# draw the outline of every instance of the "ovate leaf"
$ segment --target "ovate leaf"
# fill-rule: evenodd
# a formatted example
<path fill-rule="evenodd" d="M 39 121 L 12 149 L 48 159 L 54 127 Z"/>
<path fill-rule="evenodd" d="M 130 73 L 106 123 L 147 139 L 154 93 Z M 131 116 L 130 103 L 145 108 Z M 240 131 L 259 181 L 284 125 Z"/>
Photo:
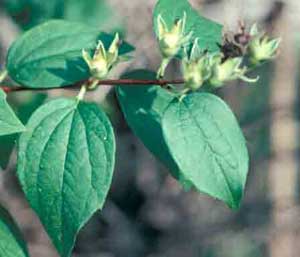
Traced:
<path fill-rule="evenodd" d="M 1 205 L 0 207 L 0 256 L 3 257 L 27 257 L 29 256 L 26 244 L 24 240 L 18 227 L 11 216 L 6 209 L 4 209 Z"/>
<path fill-rule="evenodd" d="M 90 73 L 88 67 L 82 57 L 82 48 L 92 52 L 96 47 L 98 40 L 102 41 L 107 48 L 110 44 L 115 36 L 101 32 L 96 28 L 87 26 L 80 23 L 60 20 L 52 20 L 36 27 L 23 34 L 18 40 L 14 42 L 9 51 L 7 58 L 7 69 L 11 78 L 22 85 L 33 88 L 58 87 L 72 84 L 90 77 Z M 122 43 L 120 47 L 120 56 L 133 50 L 134 48 L 126 43 Z"/>
<path fill-rule="evenodd" d="M 158 86 L 149 86 L 151 85 L 144 86 L 141 85 L 137 86 L 121 86 L 117 88 L 117 95 L 127 122 L 133 131 L 141 140 L 148 149 L 170 169 L 174 177 L 178 178 L 178 169 L 170 154 L 163 137 L 161 123 L 161 119 L 164 111 L 168 105 L 174 98 L 172 94 Z M 155 79 L 156 75 L 154 72 L 145 70 L 136 70 L 124 75 L 123 78 L 150 79 Z"/>
<path fill-rule="evenodd" d="M 170 103 L 163 116 L 163 133 L 169 149 L 184 178 L 200 191 L 225 202 L 232 208 L 238 208 L 241 200 L 247 176 L 248 168 L 248 155 L 244 137 L 233 114 L 228 106 L 219 98 L 211 94 L 205 93 L 194 93 L 188 95 L 181 100 L 177 99 Z"/>
<path fill-rule="evenodd" d="M 186 34 L 192 32 L 191 42 L 193 42 L 195 38 L 199 38 L 198 44 L 200 49 L 207 50 L 214 52 L 219 50 L 217 43 L 220 43 L 222 38 L 222 26 L 219 24 L 203 17 L 194 9 L 193 9 L 188 0 L 184 0 L 176 1 L 176 5 L 173 0 L 158 0 L 154 10 L 153 20 L 154 24 L 154 30 L 157 36 L 158 34 L 158 29 L 157 18 L 160 14 L 165 21 L 168 28 L 172 28 L 172 27 L 177 19 L 181 19 L 185 12 L 187 17 L 185 29 Z"/>
<path fill-rule="evenodd" d="M 27 131 L 20 136 L 18 155 L 18 177 L 27 198 L 31 206 L 35 210 L 61 256 L 66 257 L 70 256 L 78 232 L 96 210 L 102 208 L 111 183 L 115 157 L 115 141 L 112 127 L 107 117 L 97 105 L 70 99 L 60 99 L 49 102 L 38 109 L 30 119 L 27 125 Z"/>
<path fill-rule="evenodd" d="M 6 100 L 6 94 L 0 88 L 0 136 L 12 134 L 21 132 L 25 129 L 23 125 L 16 116 L 15 114 L 8 104 Z"/>

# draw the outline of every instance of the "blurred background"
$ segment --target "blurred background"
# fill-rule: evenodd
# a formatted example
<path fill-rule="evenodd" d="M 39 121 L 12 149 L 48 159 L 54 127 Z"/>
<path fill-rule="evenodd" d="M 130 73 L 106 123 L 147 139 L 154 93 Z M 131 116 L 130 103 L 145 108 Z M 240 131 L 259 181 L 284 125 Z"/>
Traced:
<path fill-rule="evenodd" d="M 274 36 L 282 37 L 281 51 L 275 62 L 262 66 L 257 72 L 260 76 L 259 82 L 251 85 L 237 82 L 227 86 L 217 93 L 227 101 L 237 116 L 246 136 L 251 158 L 251 166 L 244 199 L 240 211 L 231 211 L 222 203 L 195 192 L 185 192 L 162 165 L 156 160 L 132 133 L 126 124 L 118 106 L 113 89 L 104 86 L 87 96 L 91 100 L 100 104 L 109 114 L 115 128 L 117 139 L 117 160 L 113 184 L 103 211 L 97 212 L 80 233 L 73 253 L 73 257 L 292 257 L 300 257 L 300 244 L 299 131 L 300 106 L 299 75 L 300 60 L 299 49 L 300 17 L 300 0 L 277 1 L 269 0 L 192 0 L 193 6 L 206 17 L 216 20 L 225 25 L 225 30 L 236 31 L 239 20 L 244 20 L 248 26 L 255 22 Z M 57 18 L 80 21 L 108 32 L 119 31 L 131 43 L 136 46 L 135 60 L 121 65 L 110 75 L 115 78 L 125 71 L 136 68 L 157 69 L 160 59 L 152 29 L 152 11 L 156 0 L 57 0 L 53 1 L 35 0 L 0 0 L 0 63 L 3 68 L 8 47 L 24 31 L 48 19 Z M 0 203 L 7 207 L 19 224 L 29 245 L 31 257 L 54 257 L 58 256 L 37 218 L 25 200 L 15 176 L 16 166 L 16 153 L 15 144 L 17 136 L 0 137 Z M 9 101 L 23 122 L 27 121 L 33 111 L 47 99 L 62 95 L 76 94 L 76 92 L 55 90 L 50 92 L 18 92 L 9 94 Z M 174 63 L 169 67 L 168 76 L 178 76 L 178 64 Z"/>

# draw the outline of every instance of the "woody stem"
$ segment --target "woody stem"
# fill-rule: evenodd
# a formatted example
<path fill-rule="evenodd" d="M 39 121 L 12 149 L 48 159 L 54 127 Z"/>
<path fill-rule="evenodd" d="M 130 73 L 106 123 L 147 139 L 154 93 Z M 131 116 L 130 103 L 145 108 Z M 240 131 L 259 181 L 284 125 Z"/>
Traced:
<path fill-rule="evenodd" d="M 184 80 L 183 79 L 171 80 L 157 79 L 153 80 L 135 79 L 110 79 L 106 80 L 100 80 L 98 81 L 96 86 L 104 85 L 117 86 L 149 86 L 153 85 L 160 86 L 165 86 L 169 84 L 183 84 Z M 68 89 L 80 89 L 82 85 L 87 84 L 90 82 L 88 81 L 83 81 L 78 83 L 70 85 L 66 85 L 58 87 L 50 87 L 34 88 L 23 86 L 10 86 L 0 85 L 0 89 L 4 90 L 7 93 L 21 91 L 42 91 L 47 90 Z"/>

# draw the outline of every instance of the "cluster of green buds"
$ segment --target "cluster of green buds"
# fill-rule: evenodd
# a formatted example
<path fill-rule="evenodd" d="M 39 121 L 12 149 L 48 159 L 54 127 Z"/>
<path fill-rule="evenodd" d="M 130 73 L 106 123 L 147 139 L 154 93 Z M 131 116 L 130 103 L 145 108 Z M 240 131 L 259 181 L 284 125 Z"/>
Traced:
<path fill-rule="evenodd" d="M 94 54 L 92 58 L 89 53 L 85 50 L 82 51 L 82 55 L 89 68 L 91 74 L 93 78 L 101 80 L 106 78 L 110 70 L 121 60 L 119 56 L 119 50 L 120 40 L 119 35 L 120 34 L 116 33 L 114 39 L 111 44 L 108 50 L 106 50 L 104 45 L 102 41 L 99 41 Z"/>
<path fill-rule="evenodd" d="M 271 59 L 275 57 L 281 40 L 280 38 L 270 39 L 269 38 L 265 33 L 261 32 L 259 32 L 256 24 L 254 24 L 251 29 L 250 32 L 251 39 L 248 46 L 250 60 L 253 65 L 257 65 L 263 62 Z"/>
<path fill-rule="evenodd" d="M 229 58 L 224 61 L 223 59 L 224 57 L 222 53 L 213 53 L 215 54 L 201 53 L 198 49 L 198 43 L 195 39 L 191 52 L 190 56 L 185 58 L 182 63 L 182 67 L 183 75 L 185 83 L 185 89 L 194 91 L 197 90 L 201 87 L 206 83 L 213 87 L 220 87 L 226 82 L 238 79 L 249 82 L 253 82 L 257 81 L 257 78 L 253 79 L 246 77 L 247 68 L 242 66 L 243 59 L 241 57 Z"/>
<path fill-rule="evenodd" d="M 280 43 L 280 39 L 274 39 L 270 40 L 264 33 L 259 33 L 255 24 L 251 29 L 250 33 L 245 35 L 245 38 L 249 38 L 248 43 L 242 46 L 245 47 L 245 51 L 240 51 L 241 55 L 239 56 L 233 55 L 232 57 L 227 51 L 229 47 L 238 47 L 240 46 L 239 42 L 233 42 L 225 40 L 226 47 L 221 47 L 221 51 L 217 53 L 212 53 L 212 54 L 200 52 L 198 48 L 198 39 L 196 39 L 192 47 L 190 57 L 185 50 L 185 57 L 182 62 L 182 68 L 185 85 L 185 92 L 190 90 L 194 91 L 206 84 L 214 88 L 222 87 L 226 82 L 238 79 L 246 82 L 253 83 L 257 81 L 259 77 L 253 78 L 249 78 L 245 75 L 250 69 L 262 63 L 275 57 Z M 244 63 L 249 64 L 244 57 L 249 57 L 251 66 L 249 67 L 243 64 Z"/>
<path fill-rule="evenodd" d="M 178 53 L 190 40 L 192 33 L 185 34 L 185 26 L 187 17 L 184 11 L 183 17 L 176 20 L 171 28 L 168 27 L 165 21 L 161 15 L 158 15 L 157 19 L 158 35 L 158 40 L 161 53 L 162 53 L 163 59 L 160 69 L 158 72 L 158 77 L 163 77 L 166 67 L 171 59 L 178 54 Z"/>

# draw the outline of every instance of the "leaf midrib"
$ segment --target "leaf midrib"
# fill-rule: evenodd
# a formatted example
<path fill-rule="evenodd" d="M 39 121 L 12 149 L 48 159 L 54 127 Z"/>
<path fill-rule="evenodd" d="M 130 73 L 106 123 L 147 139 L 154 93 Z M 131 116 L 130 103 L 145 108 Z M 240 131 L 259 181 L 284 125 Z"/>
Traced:
<path fill-rule="evenodd" d="M 217 161 L 215 155 L 220 155 L 214 151 L 211 146 L 208 140 L 205 140 L 205 141 L 208 146 L 210 151 L 211 151 L 212 155 L 215 160 L 215 162 L 217 162 L 220 169 L 226 185 L 226 187 L 231 197 L 231 203 L 234 204 L 235 204 L 235 202 L 234 193 L 233 193 L 226 175 L 222 166 L 223 165 L 219 165 L 218 159 Z M 206 138 L 202 128 L 196 118 L 190 110 L 189 107 L 185 101 L 185 99 L 184 98 L 182 102 L 187 111 L 189 115 L 195 123 L 201 132 L 203 138 Z M 219 131 L 220 131 L 218 124 L 215 123 L 215 124 Z M 204 112 L 205 112 L 204 108 L 203 111 Z M 213 123 L 213 120 L 212 121 Z"/>
<path fill-rule="evenodd" d="M 66 119 L 67 119 L 73 110 L 71 109 L 70 111 L 65 114 L 62 118 L 56 125 L 50 134 L 41 152 L 41 153 L 38 166 L 37 179 L 36 186 L 37 190 L 38 200 L 39 210 L 36 211 L 42 210 L 41 206 L 40 193 L 38 189 L 39 187 L 39 183 L 41 171 L 40 167 L 41 165 L 41 161 L 42 161 L 45 150 L 50 142 L 52 137 L 60 126 L 64 121 Z M 45 119 L 42 120 L 44 120 L 50 116 L 50 115 L 55 113 L 57 111 L 55 111 L 49 115 L 47 115 Z M 63 110 L 64 108 L 60 109 L 58 110 Z"/>
<path fill-rule="evenodd" d="M 68 135 L 66 150 L 65 157 L 64 155 L 63 170 L 63 176 L 61 186 L 61 212 L 60 210 L 61 218 L 61 228 L 60 233 L 61 231 L 61 237 L 62 245 L 65 246 L 65 239 L 64 222 L 65 224 L 64 217 L 66 215 L 63 215 L 64 211 L 64 200 L 65 198 L 63 197 L 64 193 L 64 188 L 65 182 L 64 184 L 66 172 L 66 161 L 68 157 L 69 151 L 70 138 L 73 130 L 73 125 L 76 112 L 76 110 L 74 109 L 71 123 Z M 78 105 L 77 106 L 78 108 Z"/>

